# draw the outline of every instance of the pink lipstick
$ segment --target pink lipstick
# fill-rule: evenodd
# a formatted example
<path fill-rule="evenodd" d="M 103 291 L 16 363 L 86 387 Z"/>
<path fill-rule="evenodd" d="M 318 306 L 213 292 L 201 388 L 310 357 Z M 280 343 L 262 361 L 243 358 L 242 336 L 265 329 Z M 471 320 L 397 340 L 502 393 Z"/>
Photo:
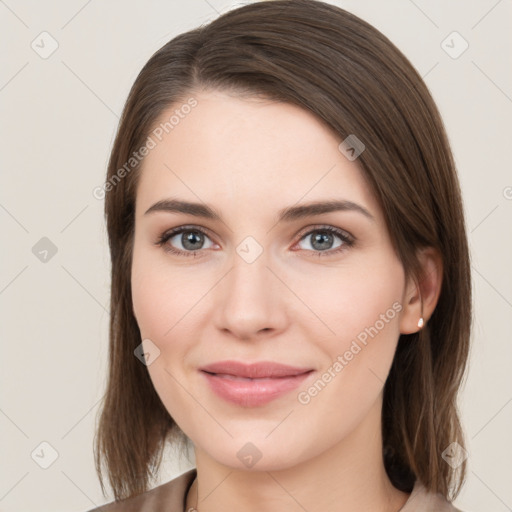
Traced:
<path fill-rule="evenodd" d="M 223 361 L 201 367 L 200 370 L 205 377 L 210 387 L 218 396 L 239 406 L 252 407 L 264 405 L 299 386 L 314 370 L 306 367 L 302 368 L 289 366 L 267 361 L 249 364 L 233 361 Z"/>

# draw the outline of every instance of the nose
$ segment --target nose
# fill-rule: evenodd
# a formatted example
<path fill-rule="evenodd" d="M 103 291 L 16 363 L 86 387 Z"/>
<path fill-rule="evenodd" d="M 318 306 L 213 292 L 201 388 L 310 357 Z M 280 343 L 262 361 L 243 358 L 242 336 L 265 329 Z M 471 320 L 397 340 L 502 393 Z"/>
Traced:
<path fill-rule="evenodd" d="M 216 288 L 215 307 L 215 324 L 218 329 L 239 339 L 248 341 L 263 337 L 268 337 L 283 331 L 286 327 L 288 321 L 287 298 L 283 283 L 276 277 L 264 252 L 254 261 L 249 263 L 237 254 L 234 256 L 232 268 Z"/>

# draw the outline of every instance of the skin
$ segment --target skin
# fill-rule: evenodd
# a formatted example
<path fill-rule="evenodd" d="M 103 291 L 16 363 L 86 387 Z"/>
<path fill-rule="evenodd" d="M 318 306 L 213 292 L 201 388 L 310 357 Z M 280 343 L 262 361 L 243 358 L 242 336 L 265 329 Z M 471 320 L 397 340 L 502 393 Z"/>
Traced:
<path fill-rule="evenodd" d="M 382 213 L 356 161 L 350 161 L 337 149 L 342 139 L 310 113 L 293 105 L 231 95 L 218 91 L 203 91 L 193 94 L 199 104 L 146 156 L 137 190 L 132 275 L 133 309 L 143 340 L 149 339 L 161 352 L 148 369 L 154 386 L 169 413 L 194 444 L 198 476 L 188 495 L 186 503 L 202 512 L 237 510 L 265 512 L 279 510 L 351 512 L 370 511 L 397 512 L 409 496 L 393 487 L 383 466 L 381 428 L 382 393 L 400 333 L 416 332 L 421 315 L 427 321 L 435 306 L 441 285 L 440 258 L 432 249 L 421 252 L 420 259 L 428 276 L 419 284 L 405 280 L 403 268 L 392 246 Z M 259 407 L 244 407 L 227 402 L 212 392 L 198 367 L 227 358 L 248 362 L 268 360 L 315 370 L 301 387 Z M 296 399 L 299 391 L 308 389 L 350 347 L 353 340 L 397 303 L 401 308 L 309 403 L 303 404 Z M 366 208 L 372 219 L 356 211 L 336 211 L 288 222 L 277 222 L 277 212 L 286 207 L 327 199 L 345 199 Z M 195 256 L 174 255 L 155 243 L 164 232 L 185 224 L 208 231 Z M 145 213 L 155 202 L 171 198 L 210 204 L 222 217 L 223 222 L 180 213 L 160 211 Z M 327 225 L 349 232 L 355 242 L 334 253 L 343 242 L 335 234 L 324 252 L 313 245 L 314 230 Z M 237 253 L 237 246 L 250 235 L 264 251 L 250 264 Z M 263 457 L 249 469 L 236 455 L 249 442 L 257 448 Z M 186 251 L 179 234 L 165 244 Z M 165 121 L 176 108 L 176 104 L 161 116 Z"/>

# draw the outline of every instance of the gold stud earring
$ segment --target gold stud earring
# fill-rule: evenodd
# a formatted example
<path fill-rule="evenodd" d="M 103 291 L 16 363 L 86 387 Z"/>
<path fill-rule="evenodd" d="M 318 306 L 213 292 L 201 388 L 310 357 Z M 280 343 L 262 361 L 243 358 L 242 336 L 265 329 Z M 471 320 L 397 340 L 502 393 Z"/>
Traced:
<path fill-rule="evenodd" d="M 419 321 L 418 322 L 418 327 L 421 329 L 422 328 L 424 324 L 424 320 L 423 317 L 420 317 Z"/>

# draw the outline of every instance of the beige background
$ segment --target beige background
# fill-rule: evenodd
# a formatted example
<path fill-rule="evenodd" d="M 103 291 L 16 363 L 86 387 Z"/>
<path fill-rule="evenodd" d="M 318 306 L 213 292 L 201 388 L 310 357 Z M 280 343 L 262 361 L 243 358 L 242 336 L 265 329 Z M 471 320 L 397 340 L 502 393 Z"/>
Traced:
<path fill-rule="evenodd" d="M 102 212 L 104 202 L 93 197 L 93 188 L 101 185 L 118 118 L 132 82 L 150 55 L 175 35 L 209 21 L 235 4 L 220 0 L 161 1 L 137 2 L 82 0 L 48 2 L 0 0 L 0 31 L 4 56 L 0 72 L 2 182 L 0 192 L 0 218 L 2 233 L 0 292 L 2 348 L 1 367 L 2 391 L 0 402 L 1 454 L 0 511 L 83 511 L 110 500 L 102 496 L 93 466 L 92 445 L 95 418 L 105 381 L 107 347 L 109 264 Z M 471 365 L 461 404 L 469 451 L 469 478 L 456 504 L 466 512 L 487 511 L 500 512 L 512 509 L 512 395 L 510 330 L 512 314 L 512 188 L 511 155 L 512 82 L 510 50 L 512 46 L 512 3 L 508 0 L 452 2 L 417 0 L 349 0 L 334 2 L 375 25 L 409 57 L 430 88 L 444 118 L 461 177 L 471 246 L 476 310 Z M 470 46 L 455 59 L 442 48 L 442 41 L 456 30 Z M 191 461 L 176 465 L 170 453 L 160 481 L 166 481 L 192 466 Z M 451 37 L 452 54 L 462 48 L 463 40 Z M 51 462 L 54 449 L 59 455 L 47 469 L 40 467 Z M 59 47 L 48 56 L 53 44 Z"/>

